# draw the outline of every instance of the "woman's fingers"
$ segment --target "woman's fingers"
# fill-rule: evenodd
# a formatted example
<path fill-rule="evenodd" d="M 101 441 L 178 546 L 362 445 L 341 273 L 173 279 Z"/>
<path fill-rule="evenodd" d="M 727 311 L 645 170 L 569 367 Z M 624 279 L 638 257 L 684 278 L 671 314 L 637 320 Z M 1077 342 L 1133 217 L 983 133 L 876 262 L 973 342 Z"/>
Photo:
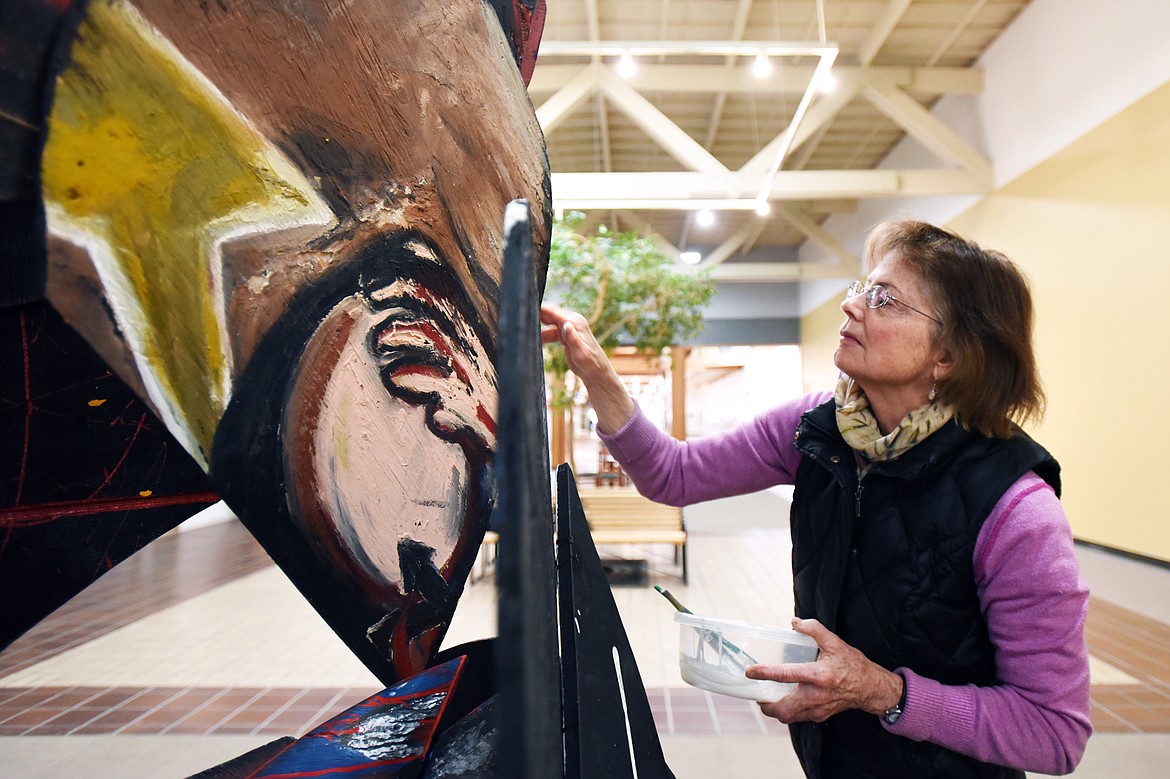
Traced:
<path fill-rule="evenodd" d="M 542 343 L 560 342 L 564 347 L 567 360 L 571 369 L 583 378 L 588 378 L 587 374 L 595 372 L 596 366 L 604 362 L 604 354 L 592 335 L 587 322 L 581 315 L 552 304 L 543 304 L 541 308 L 542 329 L 541 334 Z"/>
<path fill-rule="evenodd" d="M 750 666 L 746 669 L 745 674 L 748 678 L 794 684 L 815 682 L 817 678 L 816 663 L 789 663 L 791 664 L 767 665 L 762 664 Z"/>
<path fill-rule="evenodd" d="M 877 665 L 814 619 L 802 620 L 793 620 L 794 630 L 814 639 L 820 648 L 820 655 L 815 663 L 751 666 L 745 674 L 749 677 L 799 685 L 792 694 L 775 703 L 761 706 L 762 713 L 788 723 L 802 721 L 820 721 L 841 711 L 855 708 L 878 713 L 893 705 L 901 691 L 901 682 L 897 675 Z"/>

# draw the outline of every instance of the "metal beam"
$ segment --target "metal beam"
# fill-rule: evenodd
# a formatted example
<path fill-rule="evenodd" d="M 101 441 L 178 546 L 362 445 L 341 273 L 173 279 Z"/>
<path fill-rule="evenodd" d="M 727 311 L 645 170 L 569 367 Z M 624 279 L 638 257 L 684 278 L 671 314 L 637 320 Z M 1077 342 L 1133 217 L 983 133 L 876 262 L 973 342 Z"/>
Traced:
<path fill-rule="evenodd" d="M 858 60 L 861 65 L 869 65 L 884 46 L 893 31 L 910 5 L 913 0 L 890 0 L 882 17 L 872 31 L 869 37 L 861 46 L 858 55 Z"/>
<path fill-rule="evenodd" d="M 934 65 L 946 52 L 958 37 L 969 25 L 986 4 L 987 0 L 977 0 L 967 11 L 963 17 L 948 36 L 942 41 L 931 56 L 927 61 L 927 65 Z"/>
<path fill-rule="evenodd" d="M 773 263 L 759 262 L 722 263 L 711 270 L 711 278 L 717 281 L 747 283 L 773 281 L 792 281 L 822 279 L 853 279 L 858 271 L 846 265 L 829 263 L 795 263 L 777 262 Z"/>
<path fill-rule="evenodd" d="M 815 41 L 770 40 L 754 40 L 749 42 L 736 40 L 600 40 L 580 41 L 544 39 L 540 46 L 538 56 L 546 58 L 561 56 L 602 56 L 615 57 L 628 53 L 634 56 L 676 55 L 723 56 L 730 55 L 753 57 L 761 51 L 771 56 L 822 56 L 838 50 L 834 43 Z"/>
<path fill-rule="evenodd" d="M 642 236 L 653 241 L 661 252 L 672 259 L 678 259 L 681 250 L 669 241 L 659 233 L 641 216 L 633 212 L 623 210 L 620 214 L 621 219 L 629 224 Z"/>
<path fill-rule="evenodd" d="M 724 262 L 745 245 L 750 242 L 754 242 L 764 227 L 765 219 L 755 219 L 742 226 L 734 234 L 705 256 L 700 264 L 701 268 L 712 268 Z"/>
<path fill-rule="evenodd" d="M 682 93 L 802 93 L 813 74 L 814 68 L 806 65 L 775 68 L 771 75 L 763 79 L 755 77 L 746 61 L 744 65 L 729 69 L 723 64 L 670 64 L 640 63 L 636 73 L 626 82 L 638 92 Z M 913 92 L 928 95 L 957 94 L 980 94 L 984 87 L 983 73 L 976 68 L 879 66 L 861 67 L 835 64 L 832 71 L 840 83 L 894 85 Z M 539 96 L 557 91 L 579 74 L 582 65 L 541 62 L 537 65 L 528 91 Z"/>
<path fill-rule="evenodd" d="M 837 115 L 860 91 L 861 84 L 850 79 L 839 80 L 838 88 L 829 95 L 821 96 L 812 106 L 797 130 L 791 149 L 797 149 L 817 133 L 826 128 Z M 787 128 L 779 134 L 738 170 L 744 173 L 765 172 L 786 139 Z"/>
<path fill-rule="evenodd" d="M 929 111 L 908 95 L 896 87 L 868 85 L 863 90 L 864 97 L 880 111 L 902 127 L 921 144 L 942 159 L 963 168 L 977 180 L 990 185 L 993 179 L 993 169 L 990 160 L 975 150 Z"/>
<path fill-rule="evenodd" d="M 597 82 L 596 64 L 585 66 L 578 66 L 579 73 L 569 81 L 543 103 L 536 111 L 538 121 L 545 135 L 550 135 L 564 119 L 593 94 Z"/>
<path fill-rule="evenodd" d="M 764 174 L 727 173 L 720 175 L 697 172 L 552 173 L 552 187 L 557 207 L 584 210 L 602 208 L 650 210 L 696 210 L 706 207 L 715 210 L 752 210 L 764 180 Z M 960 169 L 927 170 L 781 171 L 775 176 L 769 198 L 773 200 L 787 200 L 973 194 L 986 193 L 991 186 Z"/>
<path fill-rule="evenodd" d="M 791 223 L 811 240 L 825 249 L 837 259 L 839 264 L 843 266 L 852 266 L 855 270 L 861 268 L 861 261 L 834 237 L 807 215 L 788 206 L 782 204 L 775 207 L 776 212 Z"/>
<path fill-rule="evenodd" d="M 721 119 L 728 93 L 724 90 L 717 93 L 705 137 L 704 146 L 708 148 L 712 146 Z M 731 39 L 737 41 L 742 40 L 745 31 L 753 0 L 739 0 L 732 28 Z M 725 58 L 724 67 L 725 72 L 733 71 L 736 57 L 729 55 Z"/>
<path fill-rule="evenodd" d="M 598 85 L 600 90 L 621 111 L 686 168 L 708 174 L 718 175 L 728 173 L 728 169 L 704 148 L 645 98 L 630 87 L 608 68 L 603 68 L 598 73 Z"/>

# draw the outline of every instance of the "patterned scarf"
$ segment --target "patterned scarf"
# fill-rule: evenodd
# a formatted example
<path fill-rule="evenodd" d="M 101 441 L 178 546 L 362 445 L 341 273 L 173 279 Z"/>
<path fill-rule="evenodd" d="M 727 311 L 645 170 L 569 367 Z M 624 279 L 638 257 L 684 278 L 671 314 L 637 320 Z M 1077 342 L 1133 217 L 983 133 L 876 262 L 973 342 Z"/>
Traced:
<path fill-rule="evenodd" d="M 912 411 L 886 436 L 881 433 L 875 416 L 869 407 L 869 401 L 859 386 L 849 377 L 842 373 L 835 392 L 836 416 L 838 427 L 845 442 L 857 452 L 871 462 L 894 460 L 936 431 L 943 427 L 954 415 L 952 407 L 933 402 Z"/>

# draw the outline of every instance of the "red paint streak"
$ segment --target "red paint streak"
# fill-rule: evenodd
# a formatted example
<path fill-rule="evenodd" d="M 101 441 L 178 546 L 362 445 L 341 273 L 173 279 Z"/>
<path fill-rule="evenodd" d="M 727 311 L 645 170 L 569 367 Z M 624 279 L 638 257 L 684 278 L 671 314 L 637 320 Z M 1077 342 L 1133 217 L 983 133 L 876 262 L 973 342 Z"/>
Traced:
<path fill-rule="evenodd" d="M 163 496 L 92 499 L 47 503 L 31 506 L 0 509 L 0 526 L 34 526 L 66 517 L 202 503 L 213 503 L 219 500 L 219 495 L 210 491 L 167 496 Z"/>
<path fill-rule="evenodd" d="M 135 431 L 120 458 L 113 468 L 106 475 L 105 479 L 88 497 L 88 499 L 93 499 L 109 485 L 113 477 L 124 463 L 135 443 L 138 436 L 145 427 L 147 416 L 146 412 L 143 412 L 136 425 Z"/>
<path fill-rule="evenodd" d="M 483 423 L 493 436 L 496 435 L 497 431 L 496 421 L 482 404 L 477 405 L 477 419 L 482 423 Z"/>
<path fill-rule="evenodd" d="M 31 420 L 34 411 L 34 407 L 31 398 L 30 358 L 25 315 L 23 311 L 19 314 L 23 359 L 23 371 L 25 398 L 25 417 L 22 454 L 14 504 L 14 506 L 19 506 L 22 498 L 24 479 L 25 481 L 30 440 Z"/>
<path fill-rule="evenodd" d="M 434 350 L 447 358 L 454 373 L 466 386 L 471 387 L 472 383 L 470 378 L 455 355 L 443 333 L 430 322 L 421 321 L 406 323 L 397 323 L 392 325 L 392 332 L 405 331 L 414 331 L 420 333 L 430 341 Z"/>
<path fill-rule="evenodd" d="M 397 378 L 409 376 L 417 376 L 428 377 L 440 380 L 447 378 L 446 373 L 436 366 L 428 365 L 415 365 L 405 364 L 391 371 L 391 376 Z"/>

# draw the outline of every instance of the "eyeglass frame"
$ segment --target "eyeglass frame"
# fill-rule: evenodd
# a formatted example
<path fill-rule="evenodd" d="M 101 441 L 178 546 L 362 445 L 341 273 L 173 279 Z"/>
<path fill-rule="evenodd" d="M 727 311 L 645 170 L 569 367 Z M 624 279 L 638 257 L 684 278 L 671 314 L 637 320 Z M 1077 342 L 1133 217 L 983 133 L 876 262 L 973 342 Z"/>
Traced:
<path fill-rule="evenodd" d="M 941 325 L 943 324 L 940 320 L 914 307 L 894 296 L 881 284 L 866 286 L 860 280 L 855 280 L 848 287 L 844 296 L 847 301 L 864 293 L 866 306 L 871 309 L 877 309 L 885 306 L 888 302 L 892 301 Z M 874 298 L 881 296 L 880 302 L 874 303 Z"/>

